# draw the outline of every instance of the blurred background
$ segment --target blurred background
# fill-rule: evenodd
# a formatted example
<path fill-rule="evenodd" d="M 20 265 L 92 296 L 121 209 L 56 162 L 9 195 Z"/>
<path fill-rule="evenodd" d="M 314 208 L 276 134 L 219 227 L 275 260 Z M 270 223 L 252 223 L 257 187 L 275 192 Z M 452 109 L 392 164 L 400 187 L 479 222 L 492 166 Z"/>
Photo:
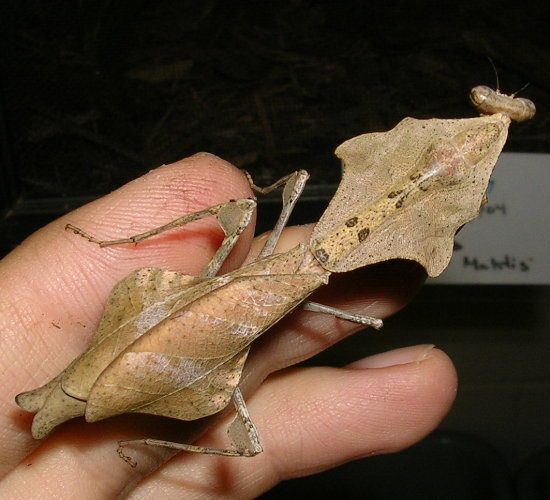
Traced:
<path fill-rule="evenodd" d="M 0 18 L 2 38 L 0 116 L 0 252 L 4 255 L 38 227 L 153 168 L 200 151 L 210 151 L 249 171 L 260 186 L 298 168 L 307 168 L 312 177 L 292 222 L 311 222 L 322 213 L 340 178 L 340 166 L 332 152 L 343 141 L 361 133 L 388 130 L 403 118 L 456 118 L 476 116 L 467 99 L 470 88 L 479 84 L 497 86 L 490 57 L 498 71 L 501 91 L 511 93 L 530 83 L 521 94 L 537 103 L 537 116 L 530 122 L 512 125 L 506 151 L 526 154 L 513 156 L 517 168 L 525 168 L 533 185 L 550 187 L 549 174 L 542 168 L 530 170 L 532 162 L 550 167 L 550 62 L 549 37 L 550 7 L 548 2 L 340 1 L 273 0 L 260 2 L 141 0 L 20 1 L 6 1 Z M 413 304 L 386 323 L 383 335 L 357 334 L 312 361 L 340 366 L 368 354 L 419 342 L 433 342 L 448 352 L 457 365 L 461 384 L 456 405 L 440 429 L 424 442 L 400 454 L 360 461 L 323 475 L 287 482 L 269 494 L 289 498 L 309 492 L 312 497 L 429 498 L 550 498 L 550 350 L 549 283 L 542 265 L 535 280 L 466 279 L 425 286 Z M 518 193 L 530 215 L 514 222 L 531 229 L 532 240 L 521 238 L 527 252 L 530 244 L 546 249 L 550 216 L 544 199 L 531 199 L 520 186 L 509 185 L 502 199 Z M 268 230 L 277 214 L 279 194 L 261 200 L 259 231 Z M 475 238 L 490 246 L 492 238 Z"/>

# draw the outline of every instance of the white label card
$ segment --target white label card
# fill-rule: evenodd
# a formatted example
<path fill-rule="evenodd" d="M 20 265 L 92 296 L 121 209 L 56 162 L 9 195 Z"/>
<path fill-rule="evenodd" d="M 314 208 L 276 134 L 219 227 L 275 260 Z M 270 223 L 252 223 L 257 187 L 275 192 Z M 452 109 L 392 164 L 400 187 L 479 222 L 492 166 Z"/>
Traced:
<path fill-rule="evenodd" d="M 516 153 L 504 153 L 500 157 L 488 189 L 489 203 L 482 207 L 479 218 L 466 225 L 455 238 L 455 251 L 448 269 L 438 278 L 427 280 L 430 284 L 483 284 L 546 285 L 550 283 L 550 154 Z"/>

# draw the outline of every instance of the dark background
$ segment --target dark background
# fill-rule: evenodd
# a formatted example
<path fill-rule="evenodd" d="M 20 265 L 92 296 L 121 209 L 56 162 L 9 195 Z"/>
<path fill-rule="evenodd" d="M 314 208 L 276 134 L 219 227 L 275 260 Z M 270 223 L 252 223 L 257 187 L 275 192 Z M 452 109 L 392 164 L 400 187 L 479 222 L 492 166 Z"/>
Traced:
<path fill-rule="evenodd" d="M 359 133 L 388 130 L 405 116 L 452 118 L 475 116 L 466 99 L 470 88 L 481 83 L 496 87 L 491 58 L 499 72 L 501 91 L 511 93 L 530 83 L 521 94 L 537 103 L 536 120 L 512 126 L 506 151 L 549 152 L 550 60 L 549 40 L 550 12 L 549 2 L 339 1 L 138 1 L 5 1 L 2 14 L 2 59 L 0 117 L 0 176 L 2 200 L 0 253 L 7 252 L 35 229 L 71 209 L 113 189 L 154 167 L 206 149 L 249 171 L 261 186 L 297 168 L 307 168 L 312 178 L 293 221 L 309 222 L 319 215 L 339 180 L 339 165 L 331 153 L 338 144 Z M 550 444 L 546 421 L 550 414 L 548 314 L 549 287 L 426 287 L 415 303 L 389 323 L 382 337 L 356 336 L 315 361 L 339 365 L 366 354 L 417 342 L 433 342 L 445 348 L 457 363 L 462 386 L 456 406 L 439 433 L 406 453 L 357 463 L 324 482 L 319 476 L 306 488 L 329 495 L 329 485 L 339 485 L 340 496 L 351 498 L 359 491 L 376 498 L 401 494 L 390 489 L 402 484 L 409 497 L 417 490 L 419 497 L 464 498 L 508 498 L 525 491 L 544 492 L 547 484 L 536 480 L 546 461 L 544 451 Z M 269 228 L 277 209 L 274 197 L 260 207 L 261 230 Z"/>

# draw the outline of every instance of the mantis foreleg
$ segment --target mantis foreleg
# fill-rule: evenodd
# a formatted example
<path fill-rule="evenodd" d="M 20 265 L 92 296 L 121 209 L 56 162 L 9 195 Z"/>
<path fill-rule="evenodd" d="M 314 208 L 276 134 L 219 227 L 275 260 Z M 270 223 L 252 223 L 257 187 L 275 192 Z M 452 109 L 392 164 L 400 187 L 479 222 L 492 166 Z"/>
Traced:
<path fill-rule="evenodd" d="M 256 186 L 247 172 L 247 176 L 253 190 L 262 194 L 266 194 L 270 192 L 284 184 L 285 185 L 282 197 L 283 204 L 280 215 L 263 248 L 257 258 L 259 260 L 272 254 L 283 230 L 287 223 L 296 203 L 303 191 L 304 187 L 309 175 L 305 170 L 299 170 L 280 179 L 271 185 L 263 188 Z"/>

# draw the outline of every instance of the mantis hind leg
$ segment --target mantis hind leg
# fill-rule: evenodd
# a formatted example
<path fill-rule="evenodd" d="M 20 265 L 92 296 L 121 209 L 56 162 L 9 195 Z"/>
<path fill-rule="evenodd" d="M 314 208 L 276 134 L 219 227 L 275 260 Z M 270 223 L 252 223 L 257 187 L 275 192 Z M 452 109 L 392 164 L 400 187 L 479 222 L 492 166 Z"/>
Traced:
<path fill-rule="evenodd" d="M 233 401 L 236 411 L 236 416 L 234 420 L 230 425 L 228 429 L 228 434 L 232 443 L 233 447 L 229 448 L 221 448 L 207 447 L 154 439 L 149 438 L 132 440 L 119 441 L 119 446 L 117 452 L 120 457 L 132 467 L 136 466 L 137 462 L 122 451 L 124 447 L 135 444 L 142 445 L 163 447 L 181 451 L 223 456 L 240 457 L 252 457 L 263 451 L 256 428 L 251 419 L 240 389 L 237 387 L 233 394 Z"/>

